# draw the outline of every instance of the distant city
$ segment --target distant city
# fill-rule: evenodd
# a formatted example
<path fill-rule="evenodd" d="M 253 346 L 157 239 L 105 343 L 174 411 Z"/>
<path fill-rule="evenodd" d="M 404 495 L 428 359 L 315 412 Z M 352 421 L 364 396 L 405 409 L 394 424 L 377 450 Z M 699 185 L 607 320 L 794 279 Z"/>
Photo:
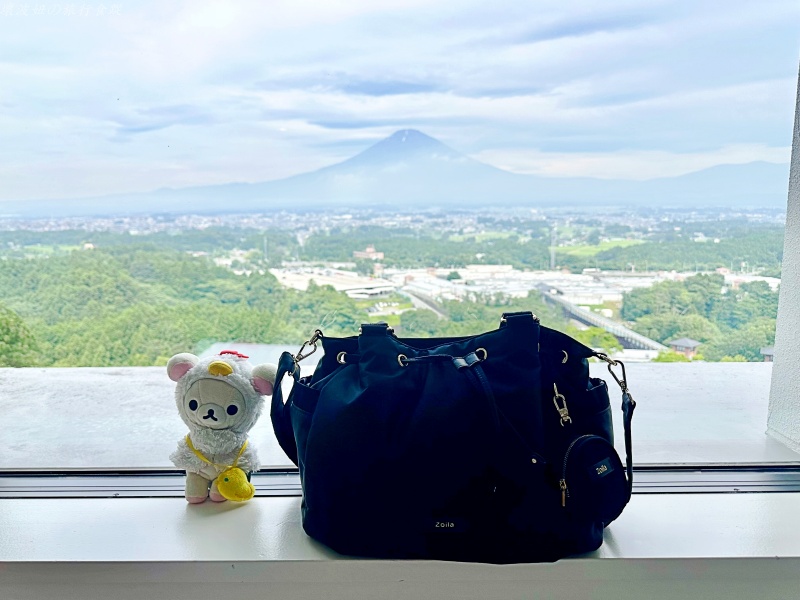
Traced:
<path fill-rule="evenodd" d="M 0 231 L 61 231 L 76 230 L 144 235 L 161 232 L 175 232 L 222 227 L 265 230 L 275 228 L 302 233 L 329 229 L 343 225 L 352 226 L 372 225 L 383 227 L 405 227 L 416 229 L 436 228 L 442 233 L 462 232 L 479 233 L 483 219 L 515 218 L 568 223 L 577 220 L 593 219 L 602 224 L 624 224 L 635 230 L 645 231 L 669 223 L 689 223 L 739 221 L 757 224 L 784 225 L 786 217 L 786 209 L 770 208 L 739 209 L 714 207 L 689 209 L 675 208 L 564 207 L 554 208 L 491 208 L 470 210 L 448 209 L 416 210 L 412 212 L 395 212 L 388 210 L 349 208 L 314 210 L 283 210 L 259 213 L 179 214 L 142 214 L 110 216 L 84 216 L 41 218 L 20 217 L 0 214 Z"/>

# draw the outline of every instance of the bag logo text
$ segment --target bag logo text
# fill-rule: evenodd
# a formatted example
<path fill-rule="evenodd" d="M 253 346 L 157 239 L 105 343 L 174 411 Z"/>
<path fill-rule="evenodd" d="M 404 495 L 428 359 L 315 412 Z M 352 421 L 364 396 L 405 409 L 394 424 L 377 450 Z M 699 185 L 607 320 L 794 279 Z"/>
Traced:
<path fill-rule="evenodd" d="M 604 477 L 608 475 L 614 471 L 614 467 L 611 463 L 610 458 L 605 459 L 596 463 L 590 467 L 587 467 L 587 475 L 594 478 L 600 478 Z"/>

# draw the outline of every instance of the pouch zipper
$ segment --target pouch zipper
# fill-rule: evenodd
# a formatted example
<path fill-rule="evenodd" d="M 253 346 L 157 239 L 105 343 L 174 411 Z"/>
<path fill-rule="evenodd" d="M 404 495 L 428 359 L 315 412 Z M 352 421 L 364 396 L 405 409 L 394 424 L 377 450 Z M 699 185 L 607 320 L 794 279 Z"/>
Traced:
<path fill-rule="evenodd" d="M 591 434 L 585 434 L 573 440 L 566 450 L 563 462 L 562 471 L 562 477 L 559 481 L 559 486 L 561 493 L 562 507 L 566 507 L 566 500 L 569 495 L 569 492 L 566 481 L 566 471 L 569 455 L 573 448 L 580 440 L 595 436 Z"/>

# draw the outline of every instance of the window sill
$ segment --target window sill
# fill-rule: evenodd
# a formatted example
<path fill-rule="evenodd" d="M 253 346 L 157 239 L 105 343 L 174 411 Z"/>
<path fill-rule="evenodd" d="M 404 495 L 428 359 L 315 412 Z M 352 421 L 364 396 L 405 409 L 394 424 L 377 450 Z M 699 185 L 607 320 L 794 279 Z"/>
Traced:
<path fill-rule="evenodd" d="M 124 470 L 148 468 L 175 469 L 168 458 L 187 431 L 174 406 L 174 385 L 159 367 L 0 369 L 0 384 L 4 392 L 0 404 L 7 421 L 26 425 L 4 431 L 5 449 L 0 455 L 0 470 Z M 755 465 L 800 464 L 800 455 L 766 434 L 772 363 L 696 363 L 632 363 L 626 366 L 632 391 L 639 405 L 633 421 L 634 447 L 637 466 L 673 465 Z M 275 439 L 270 419 L 265 414 L 249 434 L 265 467 L 293 468 Z M 624 453 L 619 390 L 611 379 L 604 363 L 590 363 L 591 374 L 609 381 L 618 451 Z M 66 398 L 71 398 L 77 409 L 59 419 L 48 421 L 45 436 L 30 434 L 41 429 L 41 416 Z M 86 428 L 82 415 L 92 414 L 93 436 L 74 436 L 74 432 Z M 110 397 L 117 398 L 114 414 L 102 410 Z M 796 397 L 795 388 L 790 387 L 786 396 Z M 142 444 L 142 434 L 147 434 L 147 444 Z M 141 406 L 151 407 L 142 416 Z M 45 376 L 49 385 L 40 385 Z"/>
<path fill-rule="evenodd" d="M 530 597 L 533 586 L 544 597 L 583 597 L 592 589 L 594 598 L 690 597 L 717 598 L 746 597 L 794 597 L 800 583 L 800 519 L 796 519 L 800 493 L 746 494 L 636 494 L 623 516 L 607 530 L 605 544 L 594 554 L 549 564 L 503 566 L 417 561 L 382 561 L 345 559 L 309 539 L 300 528 L 300 497 L 259 497 L 249 503 L 189 506 L 180 498 L 0 499 L 0 598 L 139 598 L 145 596 L 198 599 L 274 593 L 284 598 L 306 598 L 325 593 L 327 598 L 380 597 L 451 598 Z"/>

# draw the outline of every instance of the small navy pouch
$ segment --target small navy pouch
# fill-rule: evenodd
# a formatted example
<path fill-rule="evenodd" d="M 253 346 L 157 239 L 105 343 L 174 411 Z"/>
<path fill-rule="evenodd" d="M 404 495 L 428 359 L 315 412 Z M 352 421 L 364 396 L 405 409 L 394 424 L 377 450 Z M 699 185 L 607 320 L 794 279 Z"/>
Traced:
<path fill-rule="evenodd" d="M 562 492 L 562 506 L 571 512 L 608 525 L 620 515 L 630 499 L 629 485 L 625 476 L 625 467 L 613 446 L 604 438 L 594 435 L 583 435 L 573 440 L 566 450 L 559 484 Z"/>

